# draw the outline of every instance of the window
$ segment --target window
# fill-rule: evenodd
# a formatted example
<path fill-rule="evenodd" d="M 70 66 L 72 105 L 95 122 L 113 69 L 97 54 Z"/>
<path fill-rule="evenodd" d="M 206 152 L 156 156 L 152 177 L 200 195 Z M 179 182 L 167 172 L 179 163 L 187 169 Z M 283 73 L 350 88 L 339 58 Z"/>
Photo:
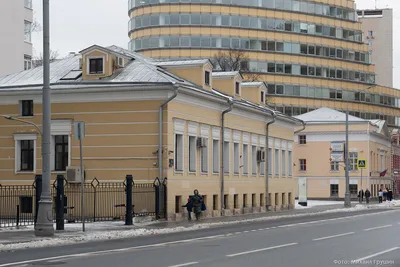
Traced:
<path fill-rule="evenodd" d="M 32 23 L 28 21 L 24 21 L 24 40 L 25 42 L 29 42 L 30 44 L 31 40 L 32 28 Z"/>
<path fill-rule="evenodd" d="M 256 146 L 252 146 L 252 175 L 257 175 L 257 148 Z"/>
<path fill-rule="evenodd" d="M 357 195 L 358 195 L 358 185 L 356 184 L 350 184 L 349 187 L 350 195 L 354 196 Z"/>
<path fill-rule="evenodd" d="M 286 176 L 286 151 L 284 150 L 282 150 L 282 160 L 281 164 L 282 172 L 282 176 Z"/>
<path fill-rule="evenodd" d="M 208 173 L 208 147 L 207 145 L 204 147 L 202 147 L 200 152 L 201 154 L 201 172 L 204 173 Z M 208 144 L 208 139 L 205 139 L 205 143 Z"/>
<path fill-rule="evenodd" d="M 92 74 L 102 74 L 103 72 L 103 58 L 91 58 L 93 59 L 89 59 L 89 73 Z"/>
<path fill-rule="evenodd" d="M 259 163 L 260 175 L 265 175 L 265 164 L 267 163 L 263 162 L 261 162 Z M 265 151 L 265 149 L 263 148 L 261 148 L 261 151 Z"/>
<path fill-rule="evenodd" d="M 219 173 L 220 159 L 219 160 L 220 156 L 219 140 L 213 140 L 213 173 Z"/>
<path fill-rule="evenodd" d="M 239 174 L 239 170 L 240 164 L 239 160 L 240 154 L 239 149 L 239 145 L 238 143 L 234 143 L 234 174 Z"/>
<path fill-rule="evenodd" d="M 338 197 L 339 193 L 339 185 L 337 184 L 331 184 L 330 187 L 330 196 L 333 197 Z"/>
<path fill-rule="evenodd" d="M 274 156 L 275 164 L 275 175 L 278 176 L 279 176 L 279 170 L 280 172 L 279 166 L 280 168 L 279 163 L 279 149 L 275 149 L 275 158 Z"/>
<path fill-rule="evenodd" d="M 292 156 L 292 151 L 288 151 L 288 175 L 291 176 L 292 176 L 293 161 Z"/>
<path fill-rule="evenodd" d="M 33 171 L 34 169 L 34 140 L 21 140 L 20 143 L 20 166 L 19 170 L 22 171 Z"/>
<path fill-rule="evenodd" d="M 196 137 L 194 136 L 189 136 L 189 172 L 195 172 L 196 170 Z"/>
<path fill-rule="evenodd" d="M 243 174 L 246 175 L 248 174 L 248 156 L 249 152 L 248 150 L 248 146 L 249 145 L 245 144 L 243 146 L 243 153 L 242 157 L 243 161 Z"/>
<path fill-rule="evenodd" d="M 339 162 L 333 161 L 330 162 L 331 167 L 331 171 L 339 171 Z"/>
<path fill-rule="evenodd" d="M 24 3 L 24 7 L 30 9 L 32 9 L 32 0 L 25 0 Z"/>
<path fill-rule="evenodd" d="M 55 146 L 55 166 L 54 170 L 57 171 L 65 171 L 67 166 L 68 166 L 69 160 L 69 151 L 68 138 L 70 138 L 66 135 L 57 135 L 59 136 L 54 136 Z"/>
<path fill-rule="evenodd" d="M 236 95 L 240 95 L 240 84 L 241 83 L 237 82 L 235 84 L 235 93 Z"/>
<path fill-rule="evenodd" d="M 224 173 L 225 173 L 229 174 L 230 170 L 230 166 L 229 166 L 230 161 L 229 156 L 230 155 L 229 142 L 224 142 L 224 159 L 223 157 L 224 165 Z"/>
<path fill-rule="evenodd" d="M 209 71 L 205 71 L 205 85 L 210 85 L 210 72 Z"/>
<path fill-rule="evenodd" d="M 265 103 L 265 98 L 264 100 L 265 96 L 265 92 L 263 91 L 261 91 L 261 103 Z"/>
<path fill-rule="evenodd" d="M 358 153 L 356 152 L 349 152 L 349 170 L 352 171 L 356 170 L 359 168 L 357 167 Z"/>
<path fill-rule="evenodd" d="M 268 150 L 268 174 L 271 175 L 272 175 L 272 150 L 270 147 Z"/>
<path fill-rule="evenodd" d="M 368 31 L 368 37 L 372 38 L 373 37 L 374 37 L 373 31 Z"/>
<path fill-rule="evenodd" d="M 32 58 L 29 56 L 28 55 L 24 55 L 24 70 L 28 70 L 32 68 Z"/>
<path fill-rule="evenodd" d="M 299 135 L 298 139 L 299 137 L 299 144 L 302 144 L 303 145 L 307 143 L 306 139 L 306 135 Z"/>
<path fill-rule="evenodd" d="M 183 171 L 183 135 L 181 134 L 176 134 L 175 137 L 175 170 L 178 171 Z"/>
<path fill-rule="evenodd" d="M 300 165 L 299 168 L 300 171 L 305 171 L 307 170 L 306 163 L 306 159 L 300 159 L 299 162 Z"/>
<path fill-rule="evenodd" d="M 33 100 L 23 100 L 21 101 L 20 102 L 20 112 L 21 116 L 29 117 L 33 116 Z"/>

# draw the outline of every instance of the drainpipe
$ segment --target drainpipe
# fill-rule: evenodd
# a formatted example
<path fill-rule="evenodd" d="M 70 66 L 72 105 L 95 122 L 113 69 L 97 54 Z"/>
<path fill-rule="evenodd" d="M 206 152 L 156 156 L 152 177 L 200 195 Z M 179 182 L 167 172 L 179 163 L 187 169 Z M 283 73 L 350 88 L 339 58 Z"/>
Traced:
<path fill-rule="evenodd" d="M 174 94 L 159 106 L 159 119 L 158 124 L 159 122 L 159 142 L 158 155 L 159 175 L 160 182 L 162 183 L 164 182 L 163 173 L 163 107 L 166 105 L 175 98 L 177 97 L 179 89 L 178 85 L 174 83 L 173 85 L 174 89 Z M 158 191 L 160 192 L 159 199 L 159 206 L 161 210 L 162 199 L 161 190 Z M 161 214 L 157 214 L 158 217 Z"/>
<path fill-rule="evenodd" d="M 228 100 L 229 108 L 225 110 L 222 112 L 221 121 L 221 168 L 220 172 L 221 186 L 221 216 L 224 216 L 224 205 L 225 207 L 224 198 L 224 150 L 224 139 L 225 119 L 225 115 L 230 112 L 232 111 L 234 102 L 230 99 Z"/>
<path fill-rule="evenodd" d="M 307 124 L 303 121 L 292 117 L 292 119 L 293 119 L 301 123 L 302 123 L 302 129 L 295 131 L 294 134 L 300 133 L 301 132 L 305 129 L 306 125 Z"/>
<path fill-rule="evenodd" d="M 272 110 L 271 110 L 272 120 L 267 123 L 266 126 L 266 138 L 265 136 L 266 147 L 265 165 L 265 174 L 266 186 L 265 191 L 266 189 L 265 202 L 266 210 L 269 211 L 270 204 L 269 201 L 269 171 L 268 167 L 269 155 L 269 126 L 275 122 L 276 120 L 276 112 Z"/>

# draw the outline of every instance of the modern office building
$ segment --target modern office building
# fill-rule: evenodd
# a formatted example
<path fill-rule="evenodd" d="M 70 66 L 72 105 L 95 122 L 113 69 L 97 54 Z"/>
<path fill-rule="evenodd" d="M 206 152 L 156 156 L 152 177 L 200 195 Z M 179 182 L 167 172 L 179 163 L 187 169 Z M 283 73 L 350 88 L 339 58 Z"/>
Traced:
<path fill-rule="evenodd" d="M 345 114 L 329 108 L 322 108 L 295 117 L 302 120 L 307 124 L 305 130 L 295 135 L 294 156 L 294 175 L 299 181 L 299 194 L 305 191 L 308 199 L 343 199 L 345 192 L 344 150 L 345 146 Z M 349 115 L 349 160 L 350 192 L 352 198 L 357 198 L 358 191 L 369 189 L 372 197 L 377 197 L 379 189 L 393 188 L 391 137 L 386 122 L 382 120 L 366 120 Z M 358 166 L 358 160 L 362 160 L 366 164 Z M 303 185 L 307 190 L 301 190 Z"/>
<path fill-rule="evenodd" d="M 273 209 L 294 208 L 294 193 L 296 186 L 292 168 L 294 129 L 303 122 L 283 114 L 275 114 L 264 102 L 266 88 L 263 82 L 244 83 L 239 72 L 223 72 L 213 73 L 209 60 L 157 62 L 114 46 L 104 47 L 94 45 L 64 59 L 51 63 L 52 96 L 51 153 L 52 181 L 59 174 L 66 175 L 67 168 L 79 168 L 79 142 L 73 138 L 74 121 L 84 121 L 86 125 L 83 143 L 83 166 L 87 182 L 96 177 L 99 181 L 123 181 L 127 174 L 133 175 L 136 183 L 153 182 L 160 175 L 168 180 L 167 210 L 169 218 L 179 218 L 188 197 L 196 188 L 204 195 L 210 216 L 219 216 L 222 211 L 226 214 L 262 211 L 268 202 Z M 11 184 L 31 185 L 35 175 L 42 173 L 41 148 L 41 135 L 35 128 L 20 121 L 11 121 L 0 117 L 0 183 L 4 185 Z M 12 116 L 41 126 L 42 99 L 41 95 L 43 67 L 33 69 L 0 78 L 0 115 Z M 270 152 L 268 166 L 265 159 L 267 145 Z M 162 146 L 162 166 L 159 161 L 158 150 Z M 276 121 L 267 127 L 275 116 Z M 226 113 L 223 126 L 221 118 Z M 164 106 L 166 99 L 171 100 Z M 233 102 L 232 110 L 228 110 Z M 224 206 L 220 205 L 223 198 Z"/>
<path fill-rule="evenodd" d="M 371 62 L 375 65 L 376 83 L 384 86 L 391 87 L 393 86 L 393 9 L 374 9 L 372 10 L 358 10 L 357 12 L 359 21 L 362 23 L 363 41 L 369 45 Z"/>
<path fill-rule="evenodd" d="M 226 61 L 235 61 L 229 52 L 241 51 L 244 53 L 239 65 L 242 72 L 256 74 L 257 80 L 265 82 L 268 86 L 267 104 L 288 115 L 294 116 L 306 113 L 320 107 L 329 107 L 343 112 L 348 106 L 351 115 L 366 119 L 385 119 L 391 127 L 400 126 L 400 92 L 390 87 L 377 86 L 375 68 L 371 61 L 368 44 L 363 42 L 362 26 L 357 17 L 354 0 L 328 1 L 266 0 L 262 1 L 214 0 L 203 1 L 193 0 L 150 0 L 130 0 L 129 5 L 129 24 L 130 50 L 161 60 L 170 60 L 194 58 L 207 58 L 215 61 L 219 54 L 224 53 Z M 246 80 L 249 75 L 244 74 Z"/>
<path fill-rule="evenodd" d="M 33 18 L 32 0 L 0 0 L 0 26 L 0 34 L 1 38 L 0 45 L 0 55 L 2 59 L 0 65 L 0 76 L 14 73 L 32 68 L 32 46 L 31 37 Z"/>

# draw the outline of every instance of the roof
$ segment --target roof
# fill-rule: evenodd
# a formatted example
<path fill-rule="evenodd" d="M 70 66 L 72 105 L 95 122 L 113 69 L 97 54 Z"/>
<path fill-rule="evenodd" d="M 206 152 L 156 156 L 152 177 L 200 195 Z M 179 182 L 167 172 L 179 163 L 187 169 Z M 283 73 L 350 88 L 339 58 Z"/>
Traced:
<path fill-rule="evenodd" d="M 211 63 L 208 59 L 199 59 L 195 60 L 187 60 L 171 61 L 155 62 L 154 64 L 158 65 L 159 66 L 198 66 L 202 66 L 208 63 L 212 64 Z"/>
<path fill-rule="evenodd" d="M 265 83 L 263 82 L 242 82 L 241 85 L 243 87 L 257 87 L 265 85 Z"/>
<path fill-rule="evenodd" d="M 294 117 L 301 120 L 302 120 L 307 123 L 307 122 L 324 123 L 332 123 L 345 122 L 346 120 L 346 114 L 330 108 L 323 107 L 313 111 L 297 116 Z M 354 116 L 349 115 L 347 119 L 351 122 L 366 122 L 368 121 Z"/>
<path fill-rule="evenodd" d="M 232 71 L 228 72 L 214 72 L 212 73 L 212 77 L 222 77 L 227 76 L 225 77 L 231 76 L 235 76 L 241 73 L 238 72 L 240 71 Z"/>

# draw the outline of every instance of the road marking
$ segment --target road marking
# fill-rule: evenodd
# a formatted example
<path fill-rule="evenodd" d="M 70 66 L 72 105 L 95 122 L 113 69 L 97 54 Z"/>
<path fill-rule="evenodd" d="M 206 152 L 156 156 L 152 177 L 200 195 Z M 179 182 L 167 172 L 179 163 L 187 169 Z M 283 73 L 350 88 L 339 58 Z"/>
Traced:
<path fill-rule="evenodd" d="M 380 226 L 366 229 L 362 230 L 364 231 L 369 231 L 379 229 L 390 227 L 393 225 L 383 225 L 385 226 Z"/>
<path fill-rule="evenodd" d="M 243 252 L 233 254 L 225 255 L 228 257 L 233 257 L 248 254 L 259 252 L 281 248 L 296 245 L 299 243 L 290 243 L 288 244 L 287 244 L 276 246 L 265 248 L 254 250 Z"/>
<path fill-rule="evenodd" d="M 350 232 L 346 233 L 335 235 L 323 237 L 314 239 L 311 240 L 315 241 L 322 240 L 338 237 L 348 235 L 354 234 L 356 232 Z"/>
<path fill-rule="evenodd" d="M 170 267 L 181 267 L 193 265 L 200 263 L 198 262 L 187 262 L 189 263 L 185 263 L 176 265 L 167 266 Z"/>
<path fill-rule="evenodd" d="M 235 232 L 235 234 L 241 234 L 243 232 Z"/>
<path fill-rule="evenodd" d="M 399 247 L 395 247 L 384 251 L 373 254 L 359 259 L 355 260 L 355 262 L 358 262 L 366 260 L 374 257 L 377 256 L 391 252 L 395 250 L 399 249 Z"/>

